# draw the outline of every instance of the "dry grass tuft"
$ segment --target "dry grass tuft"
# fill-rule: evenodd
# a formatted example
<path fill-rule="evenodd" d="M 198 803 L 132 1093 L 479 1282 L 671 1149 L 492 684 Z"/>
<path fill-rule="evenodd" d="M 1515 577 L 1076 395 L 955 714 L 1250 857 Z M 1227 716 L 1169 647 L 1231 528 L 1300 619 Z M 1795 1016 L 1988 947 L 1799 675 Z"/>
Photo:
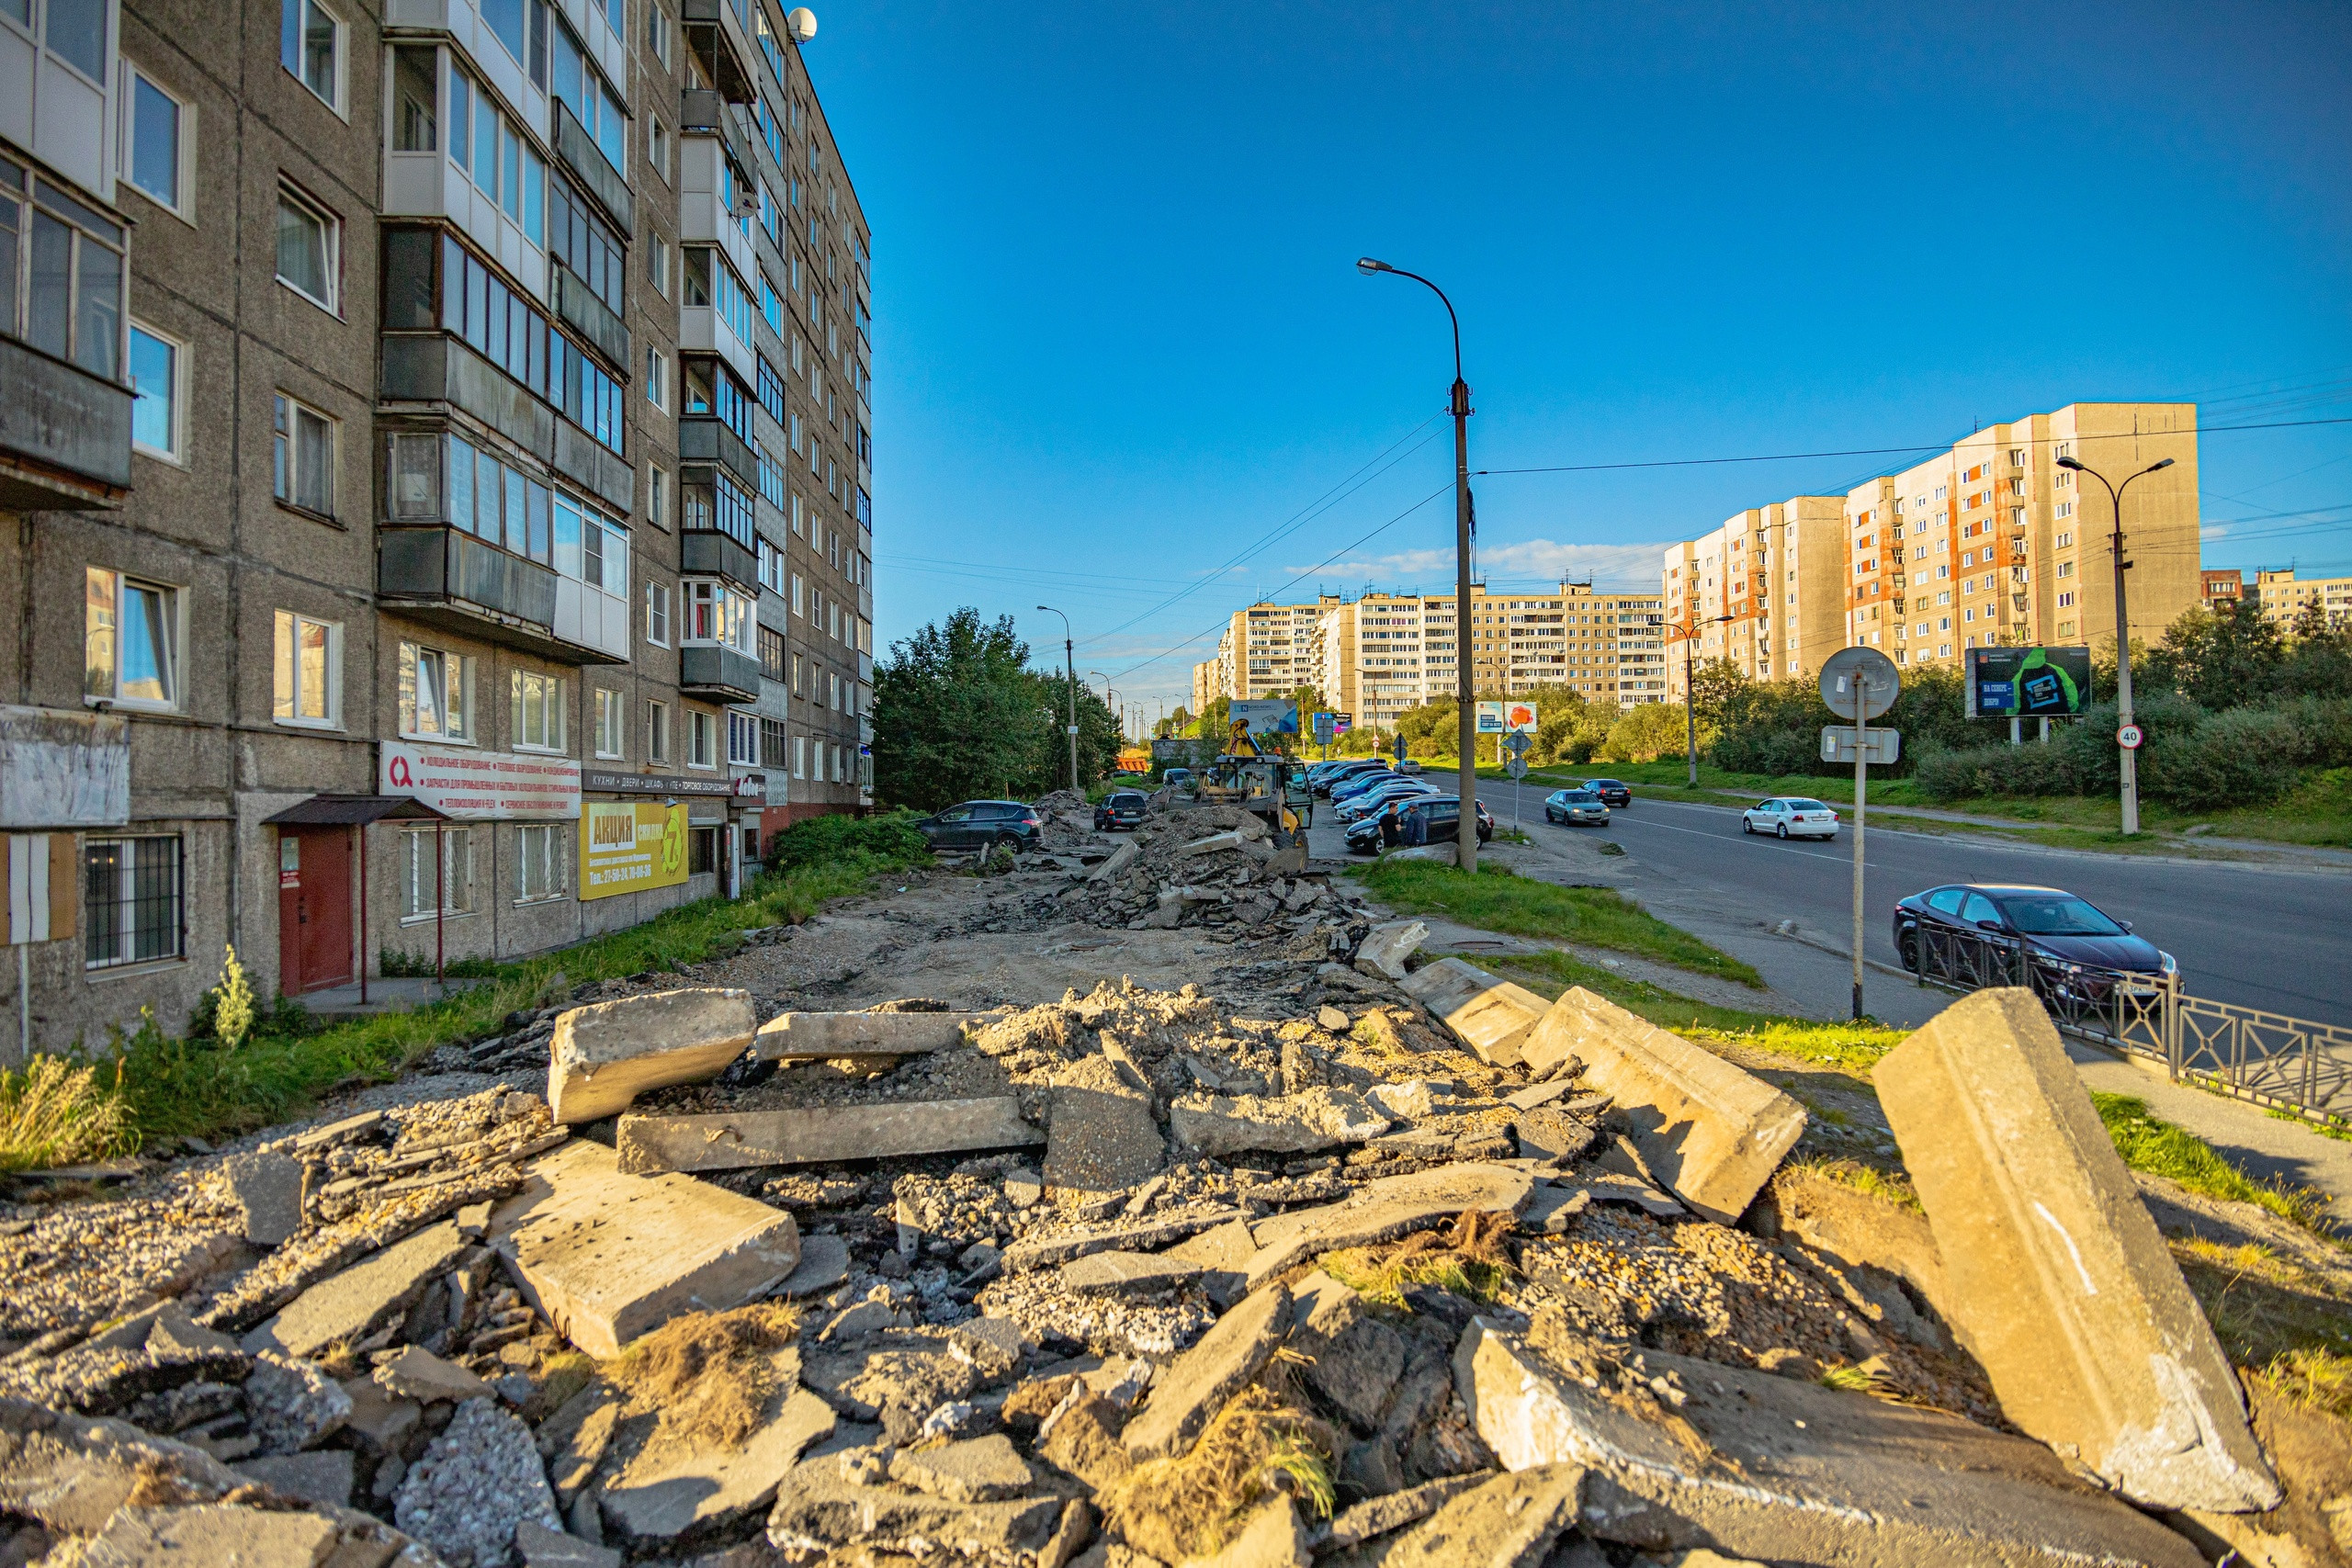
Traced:
<path fill-rule="evenodd" d="M 1187 1453 L 1138 1466 L 1098 1495 L 1098 1502 L 1128 1544 L 1164 1562 L 1179 1562 L 1213 1554 L 1230 1540 L 1248 1515 L 1277 1484 L 1289 1490 L 1305 1511 L 1328 1518 L 1335 1498 L 1331 1463 L 1333 1435 L 1326 1426 L 1264 1386 L 1252 1384 L 1230 1400 Z"/>
<path fill-rule="evenodd" d="M 662 1433 L 729 1449 L 739 1447 L 759 1426 L 764 1405 L 778 1385 L 769 1352 L 793 1343 L 799 1330 L 798 1311 L 782 1303 L 761 1303 L 722 1313 L 692 1314 L 675 1319 L 634 1342 L 606 1370 L 611 1381 L 660 1412 Z"/>
<path fill-rule="evenodd" d="M 1325 1255 L 1320 1261 L 1323 1269 L 1372 1303 L 1400 1308 L 1407 1306 L 1404 1292 L 1412 1285 L 1430 1285 L 1470 1300 L 1491 1301 L 1508 1275 L 1516 1272 L 1505 1244 L 1513 1224 L 1508 1216 L 1465 1211 L 1446 1232 L 1419 1232 L 1392 1246 L 1347 1249 Z"/>
<path fill-rule="evenodd" d="M 1789 1161 L 1786 1169 L 1832 1182 L 1916 1213 L 1924 1213 L 1924 1207 L 1915 1189 L 1902 1177 L 1854 1159 L 1809 1156 Z"/>
<path fill-rule="evenodd" d="M 2279 1353 L 2258 1374 L 2286 1397 L 2298 1404 L 2345 1419 L 2352 1419 L 2352 1356 L 2314 1347 L 2304 1347 Z"/>
<path fill-rule="evenodd" d="M 35 1055 L 19 1073 L 0 1068 L 0 1173 L 45 1168 L 128 1153 L 135 1145 L 129 1109 L 119 1091 L 119 1065 L 113 1088 L 100 1086 L 96 1067 L 74 1068 L 57 1055 Z"/>

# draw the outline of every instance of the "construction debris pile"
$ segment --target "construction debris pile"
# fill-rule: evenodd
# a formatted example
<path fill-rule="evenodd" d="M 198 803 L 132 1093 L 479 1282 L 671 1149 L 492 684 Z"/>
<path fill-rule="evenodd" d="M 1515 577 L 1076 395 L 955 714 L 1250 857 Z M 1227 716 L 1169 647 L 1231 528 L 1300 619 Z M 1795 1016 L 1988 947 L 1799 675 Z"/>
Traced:
<path fill-rule="evenodd" d="M 1395 921 L 1268 968 L 1247 1017 L 1205 992 L 1108 985 L 1041 1006 L 961 1014 L 926 1001 L 762 1019 L 742 990 L 641 991 L 565 1010 L 548 1031 L 545 1094 L 427 1077 L 399 1103 L 183 1160 L 121 1197 L 22 1209 L 0 1227 L 0 1563 L 352 1565 L 989 1563 L 999 1568 L 1621 1566 L 1629 1562 L 2196 1564 L 2255 1536 L 2282 1494 L 2228 1368 L 2032 998 L 1996 991 L 1961 1001 L 1886 1059 L 1878 1080 L 1927 1212 L 1883 1246 L 1825 1181 L 1782 1168 L 1807 1114 L 1781 1090 L 1581 989 L 1550 1002 L 1453 958 L 1409 965 L 1421 929 Z M 1114 922 L 1183 857 L 1177 833 L 1157 832 L 1076 897 Z M 1284 879 L 1242 831 L 1215 863 L 1250 899 Z M 1320 890 L 1298 908 L 1306 937 L 1340 924 Z"/>

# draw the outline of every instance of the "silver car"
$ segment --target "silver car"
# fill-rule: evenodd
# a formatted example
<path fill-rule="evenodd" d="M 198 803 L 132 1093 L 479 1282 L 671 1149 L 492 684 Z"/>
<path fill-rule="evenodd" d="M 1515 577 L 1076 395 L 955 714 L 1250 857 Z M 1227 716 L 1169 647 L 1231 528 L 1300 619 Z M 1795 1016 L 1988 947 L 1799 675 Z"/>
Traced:
<path fill-rule="evenodd" d="M 1799 837 L 1837 838 L 1838 819 L 1836 811 L 1822 802 L 1805 797 L 1782 797 L 1765 800 L 1744 812 L 1742 821 L 1744 834 L 1770 833 L 1782 840 Z"/>
<path fill-rule="evenodd" d="M 1600 795 L 1590 789 L 1573 788 L 1557 791 L 1546 797 L 1544 804 L 1546 821 L 1571 825 L 1606 825 L 1610 820 L 1610 810 Z"/>

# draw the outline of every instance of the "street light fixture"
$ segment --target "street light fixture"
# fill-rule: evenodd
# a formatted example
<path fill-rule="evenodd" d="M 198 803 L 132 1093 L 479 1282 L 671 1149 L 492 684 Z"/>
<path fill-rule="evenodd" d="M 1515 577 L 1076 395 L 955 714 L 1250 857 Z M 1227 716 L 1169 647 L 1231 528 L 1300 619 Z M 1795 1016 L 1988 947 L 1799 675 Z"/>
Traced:
<path fill-rule="evenodd" d="M 1668 640 L 1684 640 L 1686 655 L 1686 740 L 1689 786 L 1694 788 L 1698 785 L 1695 737 L 1695 686 L 1692 672 L 1692 649 L 1701 626 L 1727 624 L 1738 618 L 1735 615 L 1724 615 L 1674 626 L 1670 628 L 1675 635 Z"/>
<path fill-rule="evenodd" d="M 1035 607 L 1041 612 L 1053 613 L 1065 621 L 1066 668 L 1069 681 L 1069 719 L 1067 728 L 1071 792 L 1081 796 L 1085 794 L 1079 782 L 1077 705 L 1075 700 L 1077 685 L 1074 666 L 1074 644 L 1068 615 L 1051 606 L 1041 604 Z"/>
<path fill-rule="evenodd" d="M 2118 743 L 2120 755 L 2120 830 L 2125 836 L 2134 836 L 2140 831 L 2136 772 L 2136 747 L 2123 745 L 2121 735 L 2133 722 L 2125 572 L 2129 564 L 2123 558 L 2124 543 L 2120 496 L 2135 479 L 2174 465 L 2169 457 L 2127 477 L 2120 487 L 2070 456 L 2056 459 L 2059 467 L 2097 479 L 2109 491 L 2113 521 L 2111 539 L 2118 649 Z"/>
<path fill-rule="evenodd" d="M 1457 672 L 1459 780 L 1459 811 L 1456 832 L 1457 863 L 1466 872 L 1475 872 L 1477 852 L 1475 685 L 1471 654 L 1471 574 L 1472 505 L 1467 469 L 1466 420 L 1470 412 L 1470 392 L 1463 378 L 1458 316 L 1444 291 L 1426 277 L 1367 256 L 1357 260 L 1357 270 L 1366 276 L 1390 274 L 1424 283 L 1445 305 L 1453 330 L 1455 372 L 1450 394 L 1450 408 L 1454 421 L 1457 577 L 1455 659 Z"/>

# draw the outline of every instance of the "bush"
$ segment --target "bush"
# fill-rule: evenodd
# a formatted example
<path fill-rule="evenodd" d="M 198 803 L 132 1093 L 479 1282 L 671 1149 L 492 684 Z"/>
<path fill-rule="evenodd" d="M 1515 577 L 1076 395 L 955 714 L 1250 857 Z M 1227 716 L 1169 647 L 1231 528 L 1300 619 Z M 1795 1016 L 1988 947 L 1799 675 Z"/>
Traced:
<path fill-rule="evenodd" d="M 2143 789 L 2152 797 L 2192 809 L 2265 805 L 2286 794 L 2296 782 L 2297 726 L 2289 715 L 2251 709 L 2236 709 L 2205 716 L 2185 728 L 2152 731 L 2143 755 Z"/>
<path fill-rule="evenodd" d="M 905 810 L 870 817 L 833 814 L 808 819 L 771 837 L 765 861 L 768 870 L 781 873 L 825 864 L 868 863 L 875 868 L 919 863 L 930 858 L 929 843 L 915 823 L 920 819 L 915 812 Z"/>

